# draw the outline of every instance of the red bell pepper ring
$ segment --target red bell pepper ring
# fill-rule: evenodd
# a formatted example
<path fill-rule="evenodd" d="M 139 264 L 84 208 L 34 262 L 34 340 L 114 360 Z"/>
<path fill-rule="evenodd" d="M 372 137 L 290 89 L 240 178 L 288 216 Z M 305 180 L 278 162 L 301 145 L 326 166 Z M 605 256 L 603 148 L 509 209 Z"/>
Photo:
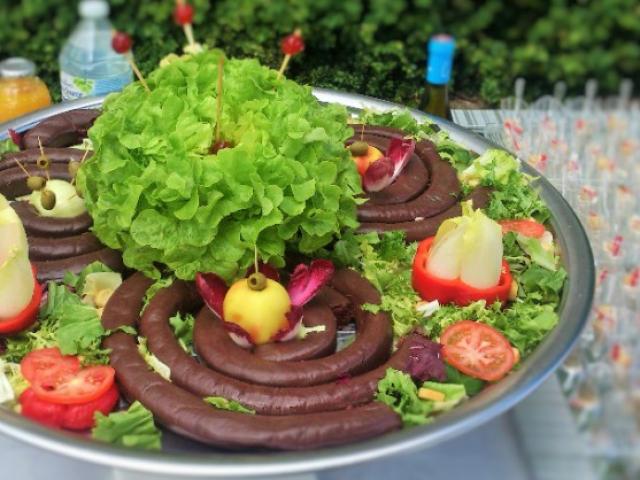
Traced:
<path fill-rule="evenodd" d="M 470 286 L 459 279 L 449 280 L 436 277 L 429 273 L 427 269 L 428 254 L 435 237 L 430 237 L 420 242 L 414 259 L 412 273 L 412 285 L 424 300 L 429 301 L 438 300 L 441 304 L 452 303 L 463 306 L 479 300 L 484 300 L 489 304 L 496 301 L 506 302 L 511 288 L 512 278 L 508 263 L 503 259 L 502 264 L 502 269 L 498 285 L 490 288 L 480 289 Z"/>
<path fill-rule="evenodd" d="M 32 325 L 36 320 L 39 309 L 43 291 L 42 292 L 42 287 L 37 281 L 37 273 L 35 268 L 32 264 L 32 270 L 35 282 L 34 287 L 34 291 L 30 303 L 19 313 L 13 317 L 5 318 L 0 318 L 0 335 L 4 335 L 16 333 L 25 329 Z"/>

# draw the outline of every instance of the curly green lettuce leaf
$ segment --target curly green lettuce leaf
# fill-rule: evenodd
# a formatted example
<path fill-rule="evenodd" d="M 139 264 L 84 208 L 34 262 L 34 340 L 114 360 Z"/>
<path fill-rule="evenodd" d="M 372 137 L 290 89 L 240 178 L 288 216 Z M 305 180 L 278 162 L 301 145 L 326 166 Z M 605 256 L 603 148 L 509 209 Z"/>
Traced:
<path fill-rule="evenodd" d="M 517 238 L 518 243 L 524 251 L 531 259 L 531 261 L 549 270 L 554 271 L 557 269 L 557 257 L 554 255 L 553 248 L 545 248 L 539 238 L 529 237 L 518 233 Z"/>
<path fill-rule="evenodd" d="M 15 144 L 11 138 L 7 139 L 2 141 L 0 141 L 0 155 L 1 157 L 4 153 L 17 152 L 21 149 Z"/>
<path fill-rule="evenodd" d="M 143 358 L 148 367 L 167 381 L 171 381 L 171 371 L 169 366 L 164 363 L 148 349 L 146 337 L 138 336 L 138 352 Z"/>
<path fill-rule="evenodd" d="M 448 364 L 445 364 L 445 367 L 447 375 L 447 381 L 450 383 L 463 385 L 467 396 L 471 397 L 479 393 L 485 386 L 485 381 L 464 374 Z"/>
<path fill-rule="evenodd" d="M 428 416 L 431 412 L 433 408 L 433 402 L 423 401 L 418 396 L 418 390 L 415 384 L 409 375 L 403 372 L 390 368 L 386 372 L 385 377 L 379 381 L 375 400 L 387 405 L 397 413 L 401 418 L 405 426 L 411 426 L 420 425 L 430 422 Z"/>
<path fill-rule="evenodd" d="M 159 278 L 160 279 L 155 280 L 153 284 L 149 287 L 145 293 L 143 305 L 140 313 L 144 312 L 155 295 L 159 291 L 164 288 L 171 286 L 175 280 L 175 278 L 172 274 L 168 276 Z"/>
<path fill-rule="evenodd" d="M 460 181 L 474 187 L 483 183 L 498 187 L 506 185 L 508 183 L 511 172 L 519 170 L 520 164 L 516 157 L 505 151 L 500 149 L 488 149 L 481 155 L 474 159 L 470 165 L 458 174 Z"/>
<path fill-rule="evenodd" d="M 175 336 L 183 350 L 188 353 L 192 354 L 194 353 L 193 346 L 193 332 L 195 320 L 192 314 L 182 314 L 179 312 L 168 320 Z"/>
<path fill-rule="evenodd" d="M 95 414 L 96 424 L 91 433 L 94 439 L 109 443 L 126 447 L 136 448 L 150 450 L 160 450 L 162 435 L 161 431 L 155 426 L 152 413 L 136 400 L 126 411 L 115 412 L 106 416 L 99 412 Z"/>
<path fill-rule="evenodd" d="M 439 401 L 432 401 L 432 408 L 433 412 L 444 412 L 450 410 L 461 402 L 467 398 L 467 393 L 464 385 L 455 383 L 440 383 L 431 381 L 427 381 L 422 384 L 421 388 L 429 389 L 444 395 L 444 399 Z"/>
<path fill-rule="evenodd" d="M 71 272 L 66 272 L 63 278 L 63 283 L 71 287 L 78 292 L 83 292 L 85 282 L 87 275 L 94 273 L 103 273 L 113 272 L 113 270 L 101 262 L 93 262 L 82 270 L 79 274 L 75 274 Z"/>
<path fill-rule="evenodd" d="M 207 403 L 218 409 L 219 409 L 254 415 L 255 414 L 255 410 L 246 407 L 236 401 L 227 399 L 223 397 L 215 396 L 210 396 L 202 399 Z"/>
<path fill-rule="evenodd" d="M 224 65 L 225 84 L 221 129 L 222 137 L 235 146 L 210 154 L 216 122 L 216 73 L 220 52 L 213 50 L 172 63 L 149 74 L 150 95 L 136 83 L 106 100 L 103 113 L 89 132 L 96 153 L 82 165 L 77 181 L 94 221 L 94 231 L 104 244 L 122 250 L 125 264 L 157 279 L 160 275 L 159 265 L 165 264 L 178 278 L 192 279 L 197 271 L 214 272 L 229 280 L 252 264 L 254 247 L 258 249 L 263 261 L 282 268 L 287 248 L 309 255 L 332 241 L 346 228 L 356 228 L 356 196 L 361 193 L 360 177 L 343 144 L 354 132 L 347 124 L 347 109 L 335 105 L 323 106 L 312 96 L 311 89 L 277 77 L 276 72 L 260 65 L 256 60 L 228 60 Z"/>

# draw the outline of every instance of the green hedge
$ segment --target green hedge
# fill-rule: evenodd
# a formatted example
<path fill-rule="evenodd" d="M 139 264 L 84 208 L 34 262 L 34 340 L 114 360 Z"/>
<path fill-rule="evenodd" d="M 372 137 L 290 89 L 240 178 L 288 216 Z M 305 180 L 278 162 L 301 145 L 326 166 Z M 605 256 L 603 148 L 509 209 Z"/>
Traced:
<path fill-rule="evenodd" d="M 514 0 L 510 1 L 489 0 L 482 2 L 470 0 L 190 0 L 196 7 L 195 32 L 198 40 L 224 48 L 230 56 L 256 56 L 264 63 L 277 67 L 281 59 L 278 39 L 298 26 L 305 32 L 307 51 L 292 62 L 289 76 L 305 83 L 362 93 L 414 105 L 422 94 L 426 40 L 434 33 L 448 31 L 458 38 L 458 49 L 454 70 L 453 92 L 491 103 L 511 93 L 514 79 L 519 75 L 527 78 L 527 95 L 533 97 L 549 92 L 554 82 L 564 79 L 573 93 L 580 92 L 587 78 L 598 78 L 601 92 L 615 92 L 622 77 L 638 78 L 640 69 L 640 4 L 637 0 L 565 1 Z M 77 20 L 75 3 L 68 0 L 1 1 L 0 58 L 12 55 L 28 56 L 37 62 L 41 75 L 51 87 L 55 97 L 59 97 L 57 54 Z M 176 51 L 184 42 L 182 31 L 170 21 L 174 0 L 111 0 L 113 24 L 135 35 L 135 52 L 143 71 L 150 71 L 166 53 Z"/>

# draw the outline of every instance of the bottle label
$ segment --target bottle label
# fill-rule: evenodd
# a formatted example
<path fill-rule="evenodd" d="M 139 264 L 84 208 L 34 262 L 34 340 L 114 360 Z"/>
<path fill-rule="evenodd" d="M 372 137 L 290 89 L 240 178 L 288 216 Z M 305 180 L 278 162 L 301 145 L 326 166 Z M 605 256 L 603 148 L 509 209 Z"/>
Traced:
<path fill-rule="evenodd" d="M 73 100 L 86 97 L 98 96 L 121 90 L 132 81 L 132 75 L 130 71 L 121 74 L 101 79 L 89 79 L 71 75 L 65 72 L 61 72 L 60 76 L 62 97 L 64 101 Z"/>

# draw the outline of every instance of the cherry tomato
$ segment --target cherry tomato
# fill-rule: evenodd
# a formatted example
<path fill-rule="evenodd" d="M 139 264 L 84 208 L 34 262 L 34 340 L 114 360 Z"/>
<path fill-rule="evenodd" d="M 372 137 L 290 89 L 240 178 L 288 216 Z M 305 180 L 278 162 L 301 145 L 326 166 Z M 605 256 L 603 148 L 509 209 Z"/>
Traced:
<path fill-rule="evenodd" d="M 87 403 L 74 405 L 63 405 L 40 400 L 32 388 L 25 390 L 19 398 L 22 415 L 44 425 L 72 430 L 84 430 L 92 428 L 95 422 L 94 417 L 95 413 L 99 411 L 104 414 L 111 412 L 118 402 L 119 396 L 117 386 L 113 385 L 107 392 L 95 400 Z"/>
<path fill-rule="evenodd" d="M 542 224 L 534 220 L 503 220 L 498 223 L 501 225 L 503 233 L 512 232 L 519 233 L 525 236 L 530 237 L 539 238 L 543 236 L 546 230 Z"/>
<path fill-rule="evenodd" d="M 175 8 L 173 14 L 173 18 L 176 24 L 182 26 L 193 23 L 194 9 L 192 6 L 186 3 L 179 3 Z"/>
<path fill-rule="evenodd" d="M 33 351 L 27 354 L 22 360 L 20 364 L 21 372 L 24 378 L 31 383 L 35 382 L 38 377 L 52 378 L 64 374 L 74 374 L 80 370 L 80 363 L 77 357 L 73 356 L 63 356 L 58 348 L 45 348 Z"/>
<path fill-rule="evenodd" d="M 42 287 L 36 280 L 33 294 L 30 302 L 21 312 L 14 316 L 9 318 L 0 318 L 0 335 L 16 333 L 25 329 L 32 325 L 36 320 L 39 309 L 42 296 Z M 35 267 L 32 266 L 32 269 L 35 280 L 36 277 L 36 272 Z"/>
<path fill-rule="evenodd" d="M 440 342 L 443 346 L 442 353 L 444 360 L 458 370 L 467 375 L 487 381 L 497 381 L 506 375 L 512 368 L 516 361 L 513 350 L 509 342 L 500 332 L 488 325 L 468 320 L 464 320 L 456 323 L 446 328 L 440 338 Z"/>
<path fill-rule="evenodd" d="M 293 33 L 285 37 L 281 42 L 281 49 L 285 55 L 295 55 L 303 51 L 305 47 L 304 40 L 300 34 Z"/>
<path fill-rule="evenodd" d="M 96 399 L 105 393 L 114 383 L 115 372 L 113 368 L 108 366 L 95 366 L 82 369 L 72 374 L 68 373 L 49 378 L 43 377 L 39 377 L 32 383 L 32 387 L 39 399 L 52 403 L 69 405 L 74 404 L 80 404 L 90 402 Z"/>
<path fill-rule="evenodd" d="M 114 32 L 112 39 L 112 47 L 114 51 L 120 54 L 127 53 L 132 47 L 133 43 L 131 37 L 127 34 L 123 32 Z"/>

